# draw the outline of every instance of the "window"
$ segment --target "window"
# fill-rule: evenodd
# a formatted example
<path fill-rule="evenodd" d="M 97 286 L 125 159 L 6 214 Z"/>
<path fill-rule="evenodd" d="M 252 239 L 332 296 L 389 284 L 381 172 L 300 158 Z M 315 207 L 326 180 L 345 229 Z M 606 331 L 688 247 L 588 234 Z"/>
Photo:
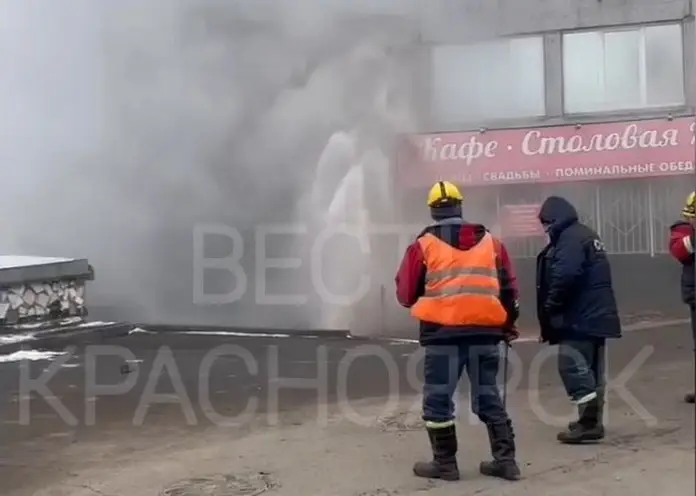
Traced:
<path fill-rule="evenodd" d="M 594 228 L 597 223 L 595 199 L 595 184 L 588 181 L 580 181 L 575 183 L 538 185 L 534 184 L 524 184 L 506 185 L 498 190 L 499 200 L 500 205 L 537 204 L 541 205 L 548 196 L 554 195 L 561 196 L 569 200 L 576 207 L 581 221 Z M 507 249 L 514 258 L 534 258 L 547 243 L 546 237 L 532 236 L 505 239 Z"/>
<path fill-rule="evenodd" d="M 544 58 L 543 37 L 525 37 L 471 45 L 446 45 L 434 46 L 432 50 L 432 86 L 431 101 L 434 120 L 444 124 L 482 123 L 495 119 L 503 119 L 545 115 Z"/>
<path fill-rule="evenodd" d="M 650 232 L 653 219 L 650 212 L 650 200 L 649 196 L 651 179 L 617 180 L 610 180 L 599 182 L 597 186 L 599 190 L 599 213 L 600 221 L 596 227 L 609 254 L 651 254 L 651 237 Z"/>
<path fill-rule="evenodd" d="M 669 253 L 668 236 L 670 226 L 679 219 L 679 213 L 684 206 L 685 199 L 694 189 L 693 179 L 689 180 L 689 176 L 674 176 L 676 177 L 650 178 L 651 209 L 650 214 L 653 220 L 654 253 Z"/>
<path fill-rule="evenodd" d="M 613 31 L 568 33 L 563 36 L 563 78 L 565 112 L 570 113 L 582 113 L 676 106 L 685 104 L 682 32 L 680 23 Z"/>

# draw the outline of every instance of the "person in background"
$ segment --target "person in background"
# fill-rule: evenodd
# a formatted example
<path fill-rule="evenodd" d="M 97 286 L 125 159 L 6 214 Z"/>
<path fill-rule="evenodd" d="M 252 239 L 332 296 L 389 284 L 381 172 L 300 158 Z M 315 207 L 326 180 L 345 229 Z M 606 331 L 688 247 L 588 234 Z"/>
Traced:
<path fill-rule="evenodd" d="M 460 476 L 456 456 L 458 448 L 453 399 L 460 377 L 465 369 L 470 380 L 472 410 L 487 427 L 493 460 L 481 462 L 479 469 L 482 474 L 509 480 L 519 480 L 520 472 L 517 462 L 513 426 L 504 406 L 497 383 L 500 358 L 499 343 L 514 340 L 518 335 L 514 325 L 519 315 L 518 297 L 516 280 L 507 251 L 502 243 L 491 235 L 483 225 L 469 223 L 462 218 L 462 196 L 455 184 L 439 180 L 430 191 L 427 203 L 434 223 L 425 228 L 406 251 L 395 279 L 397 300 L 402 306 L 411 309 L 411 315 L 420 322 L 420 343 L 425 349 L 423 415 L 432 450 L 432 461 L 415 463 L 413 473 L 419 477 L 458 481 Z"/>
<path fill-rule="evenodd" d="M 696 309 L 695 286 L 694 237 L 696 222 L 696 192 L 692 192 L 687 198 L 682 212 L 683 220 L 674 223 L 670 228 L 669 248 L 672 255 L 682 265 L 681 284 L 681 294 L 683 302 L 688 305 L 690 309 L 691 325 L 695 348 L 696 352 Z M 685 402 L 693 404 L 696 400 L 693 392 L 685 395 Z"/>
<path fill-rule="evenodd" d="M 573 444 L 604 439 L 603 415 L 605 386 L 605 339 L 621 337 L 621 326 L 612 284 L 610 265 L 602 241 L 594 231 L 580 222 L 575 207 L 563 197 L 551 196 L 544 201 L 539 212 L 539 219 L 550 241 L 537 257 L 537 312 L 541 333 L 541 341 L 554 345 L 559 344 L 558 370 L 567 393 L 578 409 L 578 420 L 570 423 L 567 429 L 557 435 L 557 440 L 565 444 Z"/>

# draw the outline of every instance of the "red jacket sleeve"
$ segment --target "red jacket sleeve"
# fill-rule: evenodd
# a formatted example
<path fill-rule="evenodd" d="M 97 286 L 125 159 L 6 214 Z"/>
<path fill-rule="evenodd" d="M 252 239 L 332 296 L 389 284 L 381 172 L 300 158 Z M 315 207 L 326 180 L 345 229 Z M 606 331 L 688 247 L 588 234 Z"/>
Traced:
<path fill-rule="evenodd" d="M 401 262 L 399 269 L 395 278 L 396 288 L 396 296 L 398 303 L 404 307 L 409 308 L 415 304 L 419 298 L 423 295 L 425 287 L 425 278 L 426 272 L 423 253 L 419 243 L 414 241 L 407 249 Z"/>
<path fill-rule="evenodd" d="M 683 223 L 672 226 L 670 233 L 669 248 L 672 255 L 676 260 L 682 263 L 687 263 L 694 259 L 694 230 L 690 225 Z"/>
<path fill-rule="evenodd" d="M 519 299 L 519 294 L 518 283 L 512 262 L 508 252 L 505 246 L 501 241 L 496 239 L 496 248 L 498 253 L 499 273 L 499 280 L 501 288 L 501 299 L 505 305 L 513 303 Z"/>

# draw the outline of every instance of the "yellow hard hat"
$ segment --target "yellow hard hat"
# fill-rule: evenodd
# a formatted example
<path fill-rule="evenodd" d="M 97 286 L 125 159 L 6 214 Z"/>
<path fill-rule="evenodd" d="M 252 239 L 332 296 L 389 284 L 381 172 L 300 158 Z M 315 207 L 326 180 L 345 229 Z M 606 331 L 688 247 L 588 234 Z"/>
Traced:
<path fill-rule="evenodd" d="M 452 183 L 448 181 L 439 181 L 433 185 L 428 195 L 428 207 L 435 207 L 447 205 L 453 203 L 458 203 L 463 201 L 463 196 L 457 187 Z"/>
<path fill-rule="evenodd" d="M 688 219 L 692 219 L 696 218 L 696 191 L 690 193 L 687 198 L 684 207 L 682 210 L 682 215 Z"/>

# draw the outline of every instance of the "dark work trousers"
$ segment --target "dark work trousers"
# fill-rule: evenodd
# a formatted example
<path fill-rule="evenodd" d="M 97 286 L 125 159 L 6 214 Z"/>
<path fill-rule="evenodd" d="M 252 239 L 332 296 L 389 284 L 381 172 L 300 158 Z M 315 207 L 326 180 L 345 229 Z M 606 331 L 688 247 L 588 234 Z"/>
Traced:
<path fill-rule="evenodd" d="M 696 306 L 692 305 L 691 307 L 690 305 L 690 312 L 691 324 L 692 332 L 694 343 L 694 350 L 696 353 Z"/>
<path fill-rule="evenodd" d="M 694 349 L 694 365 L 696 369 L 696 366 L 696 305 L 692 305 L 690 308 L 690 314 L 692 333 L 693 337 Z M 694 379 L 696 383 L 696 370 L 695 370 L 694 375 Z"/>
<path fill-rule="evenodd" d="M 504 408 L 497 382 L 500 360 L 499 339 L 463 340 L 452 345 L 430 345 L 425 347 L 424 374 L 423 420 L 427 423 L 441 423 L 453 421 L 455 412 L 453 398 L 461 375 L 466 370 L 470 383 L 472 410 L 484 424 L 496 424 L 505 422 L 509 419 Z"/>
<path fill-rule="evenodd" d="M 603 398 L 605 387 L 605 339 L 588 339 L 586 340 L 563 340 L 559 345 L 558 370 L 567 393 L 571 400 L 578 403 L 583 403 L 592 399 L 596 396 Z"/>

